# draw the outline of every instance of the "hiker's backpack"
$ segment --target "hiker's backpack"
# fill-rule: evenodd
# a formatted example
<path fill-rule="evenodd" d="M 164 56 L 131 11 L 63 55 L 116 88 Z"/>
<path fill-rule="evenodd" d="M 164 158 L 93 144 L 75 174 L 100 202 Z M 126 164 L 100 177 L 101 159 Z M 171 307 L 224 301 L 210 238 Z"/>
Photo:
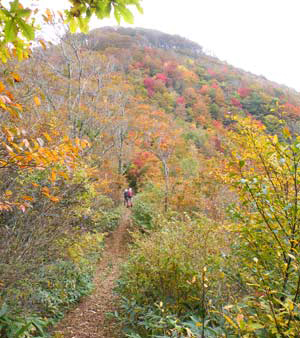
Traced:
<path fill-rule="evenodd" d="M 132 190 L 128 190 L 128 197 L 132 197 L 133 195 L 133 191 Z"/>

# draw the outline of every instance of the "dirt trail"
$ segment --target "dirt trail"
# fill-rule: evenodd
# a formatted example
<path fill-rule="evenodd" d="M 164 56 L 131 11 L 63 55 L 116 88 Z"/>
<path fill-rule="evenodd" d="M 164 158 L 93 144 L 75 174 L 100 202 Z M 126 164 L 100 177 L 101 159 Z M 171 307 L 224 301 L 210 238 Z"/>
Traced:
<path fill-rule="evenodd" d="M 76 308 L 67 313 L 63 320 L 57 325 L 53 331 L 53 337 L 76 338 L 116 338 L 122 336 L 117 324 L 111 319 L 107 318 L 106 313 L 113 312 L 116 308 L 116 304 L 117 296 L 114 294 L 113 289 L 120 273 L 120 265 L 126 259 L 127 253 L 127 231 L 130 221 L 130 213 L 127 209 L 124 213 L 119 226 L 107 240 L 102 258 L 97 268 L 94 279 L 95 289 L 91 295 L 83 299 Z"/>

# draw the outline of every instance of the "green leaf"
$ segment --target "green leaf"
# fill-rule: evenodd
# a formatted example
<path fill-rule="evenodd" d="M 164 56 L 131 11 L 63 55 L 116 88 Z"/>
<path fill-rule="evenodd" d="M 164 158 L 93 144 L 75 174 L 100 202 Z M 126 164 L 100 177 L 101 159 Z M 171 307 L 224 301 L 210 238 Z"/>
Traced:
<path fill-rule="evenodd" d="M 239 163 L 240 168 L 241 168 L 245 165 L 245 161 L 244 160 L 240 160 Z"/>
<path fill-rule="evenodd" d="M 77 31 L 78 25 L 76 18 L 72 17 L 69 21 L 69 25 L 71 33 L 75 33 Z"/>
<path fill-rule="evenodd" d="M 0 317 L 4 316 L 7 312 L 8 311 L 8 307 L 6 303 L 4 303 L 1 308 L 0 311 Z"/>
<path fill-rule="evenodd" d="M 10 2 L 10 12 L 13 13 L 17 12 L 19 7 L 19 2 L 20 1 L 16 0 L 12 2 Z"/>
<path fill-rule="evenodd" d="M 33 318 L 32 323 L 36 328 L 39 332 L 39 333 L 43 335 L 44 333 L 44 331 L 42 325 L 44 325 L 45 327 L 46 322 L 44 321 L 42 321 L 38 319 L 34 319 Z"/>
<path fill-rule="evenodd" d="M 130 10 L 124 6 L 122 5 L 120 5 L 117 7 L 121 15 L 125 22 L 132 24 L 134 23 L 134 17 Z"/>
<path fill-rule="evenodd" d="M 28 17 L 30 16 L 31 12 L 31 10 L 27 9 L 20 9 L 17 13 L 19 17 L 29 18 Z"/>
<path fill-rule="evenodd" d="M 115 18 L 118 24 L 120 24 L 121 18 L 119 11 L 115 8 L 114 13 Z"/>
<path fill-rule="evenodd" d="M 132 0 L 131 3 L 135 5 L 138 11 L 142 14 L 143 14 L 143 9 L 140 4 L 139 1 L 140 0 Z"/>
<path fill-rule="evenodd" d="M 111 2 L 109 2 L 104 8 L 104 13 L 105 17 L 109 17 L 110 16 L 112 5 L 111 7 Z"/>
<path fill-rule="evenodd" d="M 258 323 L 248 323 L 247 326 L 248 329 L 252 331 L 264 328 L 264 326 L 262 324 Z"/>
<path fill-rule="evenodd" d="M 87 34 L 89 30 L 89 24 L 88 26 L 89 20 L 89 18 L 87 17 L 85 18 L 79 17 L 78 20 L 80 30 L 84 33 Z"/>
<path fill-rule="evenodd" d="M 11 42 L 15 40 L 17 36 L 18 30 L 14 19 L 13 18 L 7 22 L 6 23 L 4 28 L 5 40 L 7 42 Z"/>
<path fill-rule="evenodd" d="M 23 36 L 29 40 L 34 40 L 35 36 L 35 32 L 33 27 L 25 22 L 24 20 L 20 18 L 16 18 L 18 24 L 23 35 Z"/>
<path fill-rule="evenodd" d="M 22 327 L 15 333 L 14 337 L 17 338 L 22 337 L 25 332 L 29 329 L 32 324 L 33 323 L 29 322 L 27 324 Z"/>

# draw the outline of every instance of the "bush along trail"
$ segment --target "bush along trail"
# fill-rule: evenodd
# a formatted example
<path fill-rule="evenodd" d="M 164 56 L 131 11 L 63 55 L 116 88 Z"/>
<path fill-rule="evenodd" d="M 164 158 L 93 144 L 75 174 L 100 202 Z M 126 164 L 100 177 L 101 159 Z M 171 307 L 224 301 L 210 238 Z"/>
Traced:
<path fill-rule="evenodd" d="M 117 296 L 113 291 L 116 281 L 119 277 L 120 271 L 120 267 L 126 258 L 127 254 L 127 230 L 130 223 L 130 213 L 127 209 L 121 218 L 119 226 L 107 240 L 103 256 L 95 274 L 94 282 L 95 288 L 94 292 L 89 296 L 83 299 L 77 307 L 70 311 L 58 325 L 54 329 L 52 333 L 52 337 L 76 338 L 111 337 L 121 337 L 120 329 L 117 324 L 110 319 L 107 314 L 116 310 Z"/>

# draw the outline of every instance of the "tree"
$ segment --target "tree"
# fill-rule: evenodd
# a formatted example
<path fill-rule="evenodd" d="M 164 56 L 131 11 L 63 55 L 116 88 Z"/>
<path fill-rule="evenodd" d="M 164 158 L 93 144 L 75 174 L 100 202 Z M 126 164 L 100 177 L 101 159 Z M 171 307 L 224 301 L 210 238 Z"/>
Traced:
<path fill-rule="evenodd" d="M 299 313 L 297 306 L 300 297 L 299 230 L 300 207 L 299 201 L 300 138 L 292 136 L 287 128 L 283 128 L 283 140 L 279 141 L 277 135 L 273 136 L 265 134 L 265 128 L 261 123 L 250 118 L 243 119 L 235 117 L 236 124 L 235 129 L 228 134 L 230 142 L 228 150 L 231 156 L 226 160 L 225 177 L 238 194 L 240 201 L 231 211 L 235 222 L 230 228 L 236 235 L 233 252 L 239 258 L 240 264 L 239 273 L 249 293 L 239 317 L 239 333 L 262 329 L 264 328 L 264 335 L 274 334 L 279 337 L 294 337 L 299 336 L 300 330 L 298 319 Z"/>
<path fill-rule="evenodd" d="M 170 182 L 170 168 L 169 166 L 172 154 L 174 153 L 181 131 L 175 124 L 170 116 L 163 112 L 153 112 L 140 118 L 140 127 L 141 146 L 148 151 L 155 155 L 161 163 L 164 181 L 164 210 L 167 211 L 169 206 Z"/>

